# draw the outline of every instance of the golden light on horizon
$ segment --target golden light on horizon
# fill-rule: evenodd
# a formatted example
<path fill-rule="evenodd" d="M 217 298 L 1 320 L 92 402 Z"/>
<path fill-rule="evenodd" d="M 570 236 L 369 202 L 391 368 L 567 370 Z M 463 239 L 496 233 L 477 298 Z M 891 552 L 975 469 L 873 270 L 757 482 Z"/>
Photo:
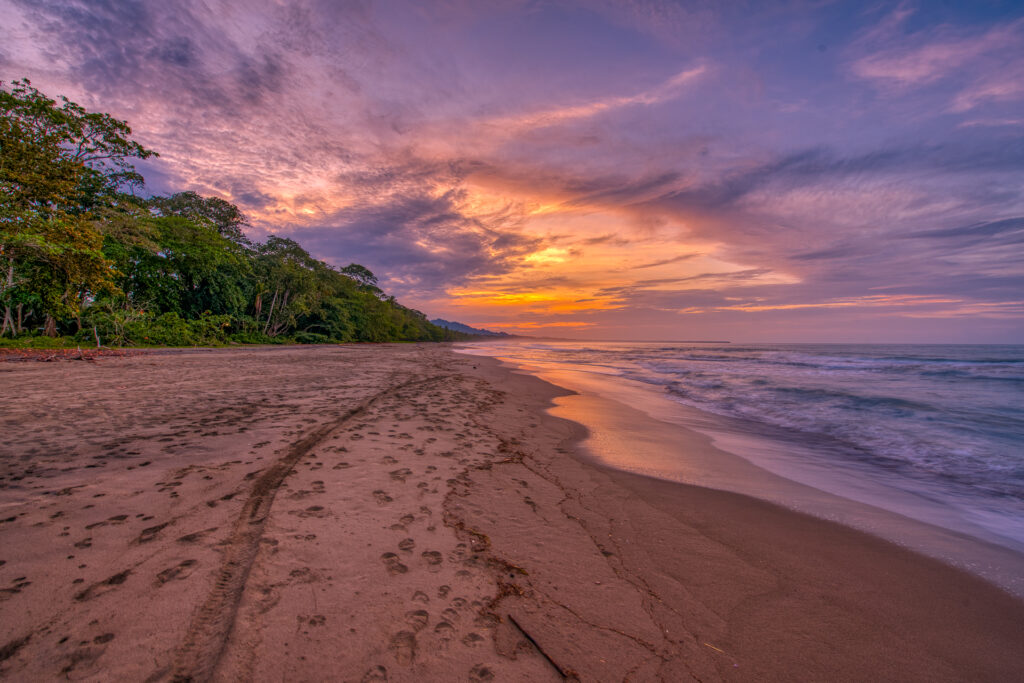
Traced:
<path fill-rule="evenodd" d="M 570 253 L 567 249 L 555 247 L 549 247 L 544 250 L 532 253 L 524 258 L 524 262 L 531 263 L 539 263 L 546 264 L 563 263 L 569 259 Z"/>

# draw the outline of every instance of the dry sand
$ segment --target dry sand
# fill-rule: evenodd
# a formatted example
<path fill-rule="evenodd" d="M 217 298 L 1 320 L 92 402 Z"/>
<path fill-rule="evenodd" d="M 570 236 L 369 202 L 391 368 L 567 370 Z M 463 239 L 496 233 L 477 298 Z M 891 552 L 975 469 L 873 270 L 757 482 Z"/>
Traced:
<path fill-rule="evenodd" d="M 543 412 L 559 390 L 534 378 L 511 373 L 490 359 L 460 356 L 440 344 L 166 352 L 86 362 L 0 363 L 0 677 L 12 680 L 138 680 L 541 681 L 830 680 L 1010 681 L 1024 679 L 1024 604 L 979 579 L 862 533 L 736 494 L 676 484 L 596 467 L 573 453 L 582 428 Z"/>

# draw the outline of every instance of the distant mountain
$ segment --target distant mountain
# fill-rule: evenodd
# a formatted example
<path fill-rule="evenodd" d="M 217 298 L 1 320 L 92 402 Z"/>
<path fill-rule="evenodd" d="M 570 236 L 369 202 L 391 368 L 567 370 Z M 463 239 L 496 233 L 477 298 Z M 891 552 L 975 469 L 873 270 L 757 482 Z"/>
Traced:
<path fill-rule="evenodd" d="M 435 325 L 444 328 L 455 331 L 473 335 L 499 337 L 509 337 L 514 336 L 504 332 L 495 332 L 484 329 L 475 328 L 462 323 L 440 319 L 434 319 L 429 321 Z"/>

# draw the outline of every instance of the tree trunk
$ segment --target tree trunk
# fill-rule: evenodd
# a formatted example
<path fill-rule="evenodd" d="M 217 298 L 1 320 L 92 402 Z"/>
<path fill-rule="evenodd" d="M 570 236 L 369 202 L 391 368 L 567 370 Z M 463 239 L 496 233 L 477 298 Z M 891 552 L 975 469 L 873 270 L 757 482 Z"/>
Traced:
<path fill-rule="evenodd" d="M 262 334 L 266 335 L 270 326 L 278 294 L 278 288 L 275 288 L 274 294 L 268 315 L 267 321 Z"/>
<path fill-rule="evenodd" d="M 12 327 L 12 336 L 15 334 L 14 323 L 11 313 L 11 306 L 6 305 L 2 326 L 0 329 L 0 337 L 6 333 L 8 326 Z M 13 259 L 9 259 L 6 280 L 2 291 L 7 292 L 13 288 L 14 280 L 14 266 Z"/>
<path fill-rule="evenodd" d="M 44 328 L 43 335 L 50 337 L 57 337 L 56 320 L 50 315 L 46 315 Z"/>
<path fill-rule="evenodd" d="M 286 322 L 282 321 L 274 324 L 271 329 L 270 334 L 271 337 L 275 337 L 282 333 L 286 326 Z M 290 291 L 285 289 L 281 297 L 281 304 L 278 308 L 279 311 L 284 310 L 287 308 Z"/>
<path fill-rule="evenodd" d="M 16 329 L 15 327 L 16 334 L 20 334 L 24 331 L 23 322 L 23 304 L 19 303 L 16 308 L 17 312 L 16 323 Z"/>

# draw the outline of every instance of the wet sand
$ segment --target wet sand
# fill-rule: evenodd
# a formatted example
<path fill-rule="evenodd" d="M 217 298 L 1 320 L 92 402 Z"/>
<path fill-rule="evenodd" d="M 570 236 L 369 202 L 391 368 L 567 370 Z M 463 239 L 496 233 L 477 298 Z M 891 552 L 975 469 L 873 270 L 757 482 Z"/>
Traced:
<path fill-rule="evenodd" d="M 511 373 L 493 360 L 460 355 L 439 344 L 170 352 L 85 362 L 0 364 L 0 677 L 11 680 L 252 680 L 437 681 L 652 680 L 1020 680 L 1024 674 L 1024 604 L 980 579 L 860 532 L 740 495 L 614 471 L 577 456 L 582 427 L 545 412 L 561 390 L 530 376 Z"/>

